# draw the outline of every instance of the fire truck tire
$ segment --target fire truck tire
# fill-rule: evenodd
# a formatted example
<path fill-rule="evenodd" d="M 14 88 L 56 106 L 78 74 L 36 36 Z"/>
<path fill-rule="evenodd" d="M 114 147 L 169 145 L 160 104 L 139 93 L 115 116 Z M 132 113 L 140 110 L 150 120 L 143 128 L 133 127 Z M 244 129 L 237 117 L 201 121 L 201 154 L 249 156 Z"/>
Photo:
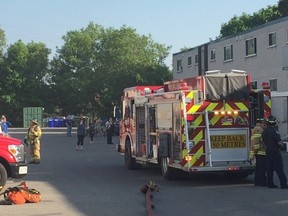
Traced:
<path fill-rule="evenodd" d="M 1 163 L 0 166 L 0 192 L 1 190 L 5 185 L 7 180 L 7 173 L 5 168 Z"/>
<path fill-rule="evenodd" d="M 167 180 L 174 180 L 176 177 L 176 169 L 168 166 L 169 162 L 169 158 L 167 157 L 161 157 L 160 161 L 162 176 Z"/>
<path fill-rule="evenodd" d="M 126 141 L 125 146 L 125 151 L 124 156 L 125 160 L 125 164 L 128 170 L 131 170 L 136 168 L 136 162 L 135 158 L 132 157 L 131 148 L 131 146 L 130 141 Z"/>

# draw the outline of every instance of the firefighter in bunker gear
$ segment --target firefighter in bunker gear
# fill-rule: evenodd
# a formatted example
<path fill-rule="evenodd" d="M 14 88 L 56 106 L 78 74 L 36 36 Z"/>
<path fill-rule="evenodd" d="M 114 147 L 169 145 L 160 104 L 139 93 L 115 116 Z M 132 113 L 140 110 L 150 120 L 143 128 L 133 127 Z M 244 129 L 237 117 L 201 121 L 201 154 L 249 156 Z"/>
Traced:
<path fill-rule="evenodd" d="M 264 143 L 266 147 L 267 163 L 267 184 L 268 188 L 276 188 L 278 187 L 274 184 L 273 177 L 274 170 L 277 174 L 280 181 L 280 185 L 282 189 L 288 189 L 287 183 L 287 179 L 283 169 L 283 163 L 281 154 L 280 149 L 282 147 L 283 143 L 279 133 L 278 134 L 277 127 L 277 121 L 275 117 L 271 116 L 268 117 L 267 125 L 262 134 L 262 138 Z"/>
<path fill-rule="evenodd" d="M 38 124 L 37 120 L 33 119 L 35 120 L 31 120 L 30 126 L 28 130 L 27 137 L 26 137 L 30 146 L 30 153 L 31 159 L 29 163 L 33 163 L 38 164 L 40 163 L 40 144 L 41 146 L 40 140 L 42 133 L 40 126 Z"/>
<path fill-rule="evenodd" d="M 255 186 L 266 186 L 266 158 L 266 149 L 264 144 L 262 141 L 262 133 L 264 130 L 266 121 L 262 118 L 260 118 L 256 120 L 256 126 L 253 128 L 251 138 L 251 145 L 252 143 L 250 154 L 250 160 L 256 160 L 256 165 L 254 177 L 254 182 Z"/>

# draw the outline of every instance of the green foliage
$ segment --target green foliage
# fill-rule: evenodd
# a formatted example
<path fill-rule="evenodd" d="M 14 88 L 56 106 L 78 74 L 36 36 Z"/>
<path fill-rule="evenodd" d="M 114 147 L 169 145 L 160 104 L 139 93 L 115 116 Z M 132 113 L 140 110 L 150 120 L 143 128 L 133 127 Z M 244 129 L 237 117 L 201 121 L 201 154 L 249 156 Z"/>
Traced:
<path fill-rule="evenodd" d="M 48 84 L 44 81 L 47 74 L 48 63 L 49 61 L 48 56 L 50 52 L 43 43 L 36 43 L 32 42 L 26 45 L 20 40 L 9 46 L 6 54 L 3 58 L 3 63 L 1 66 L 1 85 L 0 98 L 1 112 L 9 117 L 10 121 L 21 121 L 22 115 L 23 107 L 34 106 L 41 106 L 45 107 L 50 104 L 47 92 L 49 88 Z"/>
<path fill-rule="evenodd" d="M 281 18 L 280 11 L 279 13 L 278 6 L 274 5 L 275 6 L 268 6 L 267 8 L 259 10 L 259 11 L 254 13 L 251 15 L 244 13 L 240 16 L 239 17 L 235 15 L 235 16 L 228 21 L 228 22 L 221 25 L 220 36 L 221 37 L 229 36 L 230 35 L 245 31 L 249 29 L 253 28 L 265 23 Z"/>
<path fill-rule="evenodd" d="M 288 0 L 279 0 L 278 3 L 278 10 L 282 17 L 288 16 Z"/>
<path fill-rule="evenodd" d="M 49 61 L 50 50 L 42 43 L 33 42 L 26 44 L 20 40 L 9 46 L 6 52 L 0 55 L 0 72 L 0 98 L 1 114 L 5 114 L 14 126 L 22 124 L 22 112 L 24 107 L 44 107 L 47 114 L 65 116 L 69 114 L 79 115 L 108 116 L 112 114 L 114 105 L 119 105 L 123 89 L 129 86 L 149 84 L 163 84 L 164 81 L 172 79 L 172 72 L 165 66 L 164 61 L 168 54 L 170 47 L 154 42 L 151 37 L 137 34 L 135 29 L 124 26 L 119 29 L 110 28 L 106 29 L 91 22 L 86 28 L 74 31 L 70 31 L 63 37 L 64 45 L 59 49 L 53 59 Z M 5 45 L 4 32 L 0 31 L 0 45 Z"/>
<path fill-rule="evenodd" d="M 2 56 L 3 49 L 6 44 L 5 33 L 1 28 L 0 31 L 0 53 Z"/>
<path fill-rule="evenodd" d="M 164 79 L 172 79 L 172 72 L 165 66 L 164 61 L 168 54 L 169 47 L 154 42 L 150 36 L 145 36 L 137 34 L 135 29 L 123 26 L 119 29 L 110 28 L 106 29 L 101 26 L 90 23 L 87 27 L 77 31 L 70 31 L 63 37 L 65 44 L 57 51 L 58 55 L 52 60 L 51 69 L 53 88 L 57 93 L 54 102 L 62 114 L 87 114 L 101 116 L 108 116 L 112 114 L 114 105 L 119 105 L 122 92 L 123 89 L 130 86 L 148 84 L 162 84 Z"/>

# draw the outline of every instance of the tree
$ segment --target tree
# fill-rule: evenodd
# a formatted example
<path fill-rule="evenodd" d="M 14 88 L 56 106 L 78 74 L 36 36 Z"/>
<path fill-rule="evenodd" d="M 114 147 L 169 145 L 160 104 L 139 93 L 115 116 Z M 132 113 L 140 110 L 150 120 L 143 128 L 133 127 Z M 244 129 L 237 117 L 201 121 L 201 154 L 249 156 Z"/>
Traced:
<path fill-rule="evenodd" d="M 282 17 L 288 16 L 288 0 L 279 0 L 278 3 L 278 10 Z"/>
<path fill-rule="evenodd" d="M 0 31 L 0 53 L 1 55 L 6 44 L 5 33 L 1 28 Z"/>
<path fill-rule="evenodd" d="M 252 28 L 256 27 L 260 25 L 280 18 L 281 16 L 276 5 L 272 6 L 268 6 L 267 8 L 259 10 L 258 12 L 253 13 L 253 15 L 251 15 L 244 13 L 240 16 L 239 17 L 235 15 L 235 16 L 228 21 L 228 22 L 221 25 L 220 36 L 221 37 L 229 36 L 230 35 L 245 31 Z"/>
<path fill-rule="evenodd" d="M 135 29 L 123 26 L 119 29 L 110 28 L 106 29 L 101 26 L 90 23 L 87 27 L 77 31 L 70 31 L 63 37 L 64 41 L 64 46 L 57 50 L 58 56 L 53 60 L 51 68 L 53 87 L 57 93 L 57 105 L 62 112 L 66 114 L 76 113 L 79 114 L 89 113 L 104 116 L 111 115 L 114 105 L 119 105 L 122 90 L 126 87 L 141 84 L 163 84 L 163 79 L 172 79 L 171 71 L 165 66 L 164 61 L 168 54 L 170 48 L 153 41 L 150 36 L 145 36 L 137 34 Z"/>
<path fill-rule="evenodd" d="M 48 58 L 50 51 L 43 43 L 39 43 L 31 42 L 26 45 L 20 40 L 9 46 L 7 50 L 7 53 L 4 58 L 2 80 L 3 87 L 0 95 L 1 113 L 10 113 L 9 119 L 13 119 L 15 121 L 20 121 L 23 107 L 34 106 L 51 107 L 51 103 L 49 101 L 49 86 L 46 81 L 47 71 L 49 59 Z M 12 115 L 16 113 L 18 115 Z"/>

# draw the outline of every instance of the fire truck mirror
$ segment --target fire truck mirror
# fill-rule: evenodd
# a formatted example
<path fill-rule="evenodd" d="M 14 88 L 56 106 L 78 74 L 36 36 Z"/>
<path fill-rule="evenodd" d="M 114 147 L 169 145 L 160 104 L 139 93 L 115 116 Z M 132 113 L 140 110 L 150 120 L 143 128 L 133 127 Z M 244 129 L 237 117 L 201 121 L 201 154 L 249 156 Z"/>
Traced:
<path fill-rule="evenodd" d="M 169 157 L 170 153 L 169 155 L 169 151 L 171 144 L 171 134 L 169 133 L 160 133 L 159 136 L 159 156 L 162 157 Z"/>

